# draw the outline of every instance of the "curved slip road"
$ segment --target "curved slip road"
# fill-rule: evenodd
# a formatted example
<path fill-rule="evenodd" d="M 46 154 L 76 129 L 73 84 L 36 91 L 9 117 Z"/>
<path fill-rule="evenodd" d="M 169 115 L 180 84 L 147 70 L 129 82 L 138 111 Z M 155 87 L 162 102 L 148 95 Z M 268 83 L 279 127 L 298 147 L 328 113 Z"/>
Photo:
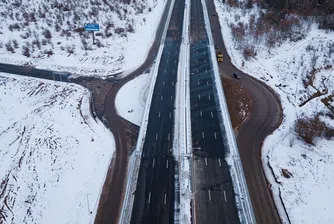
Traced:
<path fill-rule="evenodd" d="M 129 135 L 130 124 L 117 114 L 117 111 L 115 105 L 115 98 L 120 88 L 129 81 L 142 74 L 150 68 L 156 57 L 159 48 L 169 9 L 172 0 L 168 0 L 158 27 L 155 40 L 148 53 L 147 57 L 142 65 L 133 72 L 119 81 L 110 89 L 104 101 L 104 113 L 115 139 L 116 147 L 116 154 L 108 171 L 107 177 L 104 185 L 98 207 L 97 214 L 95 220 L 96 224 L 118 223 L 119 216 L 121 211 L 126 185 L 127 169 L 129 153 L 130 148 L 128 142 L 129 140 L 127 136 Z"/>
<path fill-rule="evenodd" d="M 257 223 L 262 224 L 269 224 L 281 223 L 280 218 L 271 194 L 265 174 L 263 170 L 261 156 L 261 149 L 264 139 L 275 129 L 281 124 L 282 110 L 279 98 L 272 89 L 262 82 L 246 74 L 239 70 L 232 64 L 223 41 L 220 24 L 217 16 L 213 15 L 214 12 L 217 15 L 213 0 L 206 0 L 209 14 L 211 27 L 214 31 L 212 33 L 216 47 L 224 54 L 224 61 L 219 63 L 220 70 L 225 74 L 233 78 L 233 72 L 239 74 L 241 78 L 238 82 L 245 87 L 249 89 L 252 94 L 254 102 L 254 107 L 250 117 L 241 127 L 238 133 L 237 142 L 250 195 Z"/>

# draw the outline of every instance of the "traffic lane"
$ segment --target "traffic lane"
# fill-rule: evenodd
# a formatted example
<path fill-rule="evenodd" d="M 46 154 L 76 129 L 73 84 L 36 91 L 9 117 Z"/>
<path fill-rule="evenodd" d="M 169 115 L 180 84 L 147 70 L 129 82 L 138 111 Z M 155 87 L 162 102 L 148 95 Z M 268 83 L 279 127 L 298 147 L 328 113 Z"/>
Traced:
<path fill-rule="evenodd" d="M 143 159 L 140 172 L 140 180 L 137 187 L 136 194 L 136 198 L 138 192 L 140 196 L 140 200 L 135 200 L 134 209 L 138 209 L 142 210 L 132 214 L 138 214 L 132 216 L 131 223 L 173 223 L 173 218 L 174 196 L 173 192 L 174 186 L 174 164 L 173 157 L 171 156 L 169 157 L 156 157 L 158 158 L 151 157 Z M 144 194 L 140 192 L 145 192 Z"/>
<path fill-rule="evenodd" d="M 195 192 L 196 223 L 229 223 L 239 223 L 238 214 L 235 205 L 232 181 L 229 175 L 229 169 L 224 159 L 222 158 L 214 158 L 216 159 L 194 157 L 194 172 L 196 177 L 195 186 L 196 191 Z M 209 216 L 205 214 L 210 214 Z"/>
<path fill-rule="evenodd" d="M 212 32 L 215 44 L 224 56 L 224 61 L 219 64 L 219 68 L 227 75 L 233 78 L 233 73 L 236 73 L 242 77 L 239 81 L 244 87 L 249 89 L 252 94 L 254 101 L 254 107 L 250 117 L 241 127 L 238 133 L 237 140 L 239 150 L 249 191 L 257 222 L 262 224 L 271 223 L 281 223 L 280 218 L 273 200 L 268 185 L 262 166 L 261 153 L 262 142 L 277 126 L 280 122 L 282 111 L 279 99 L 273 90 L 272 90 L 261 81 L 247 75 L 236 68 L 231 62 L 222 38 L 220 25 L 218 20 L 218 16 L 214 16 L 210 15 L 210 23 L 218 32 Z M 208 11 L 215 12 L 215 8 L 213 0 L 207 0 Z"/>

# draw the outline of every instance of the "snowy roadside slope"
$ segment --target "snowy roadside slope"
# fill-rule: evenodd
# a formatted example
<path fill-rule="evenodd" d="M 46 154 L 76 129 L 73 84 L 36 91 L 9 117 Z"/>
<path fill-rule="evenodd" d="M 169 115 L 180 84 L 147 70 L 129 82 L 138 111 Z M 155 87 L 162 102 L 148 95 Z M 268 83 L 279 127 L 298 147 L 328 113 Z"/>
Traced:
<path fill-rule="evenodd" d="M 284 111 L 284 118 L 281 126 L 265 139 L 262 150 L 262 158 L 267 178 L 272 184 L 272 190 L 283 221 L 288 222 L 285 212 L 286 211 L 291 223 L 334 223 L 333 207 L 334 203 L 330 196 L 334 191 L 334 177 L 333 173 L 334 167 L 333 161 L 334 157 L 334 143 L 333 139 L 320 138 L 316 140 L 314 146 L 307 145 L 298 138 L 295 132 L 295 121 L 299 118 L 311 118 L 320 113 L 320 117 L 329 128 L 334 128 L 333 109 L 325 105 L 323 99 L 334 96 L 334 37 L 334 33 L 320 30 L 313 26 L 307 29 L 303 27 L 305 34 L 304 38 L 295 42 L 285 41 L 278 47 L 271 48 L 269 52 L 263 40 L 256 43 L 250 38 L 246 40 L 246 45 L 254 45 L 257 52 L 256 56 L 248 61 L 243 58 L 242 50 L 233 37 L 229 24 L 236 24 L 241 21 L 247 26 L 251 13 L 258 17 L 259 11 L 255 6 L 252 10 L 243 10 L 229 7 L 216 0 L 215 1 L 225 44 L 232 61 L 239 69 L 266 83 L 274 89 L 280 97 Z M 293 175 L 289 178 L 283 177 L 283 169 L 287 170 Z M 331 107 L 334 108 L 334 103 L 330 102 Z"/>
<path fill-rule="evenodd" d="M 127 120 L 139 126 L 141 125 L 142 118 L 144 110 L 146 104 L 147 96 L 152 76 L 152 72 L 146 73 L 139 76 L 127 83 L 121 88 L 117 94 L 115 103 L 118 114 Z"/>
<path fill-rule="evenodd" d="M 107 76 L 137 67 L 143 62 L 150 47 L 154 40 L 156 30 L 164 9 L 166 1 L 149 0 L 145 1 L 132 1 L 128 4 L 123 1 L 112 0 L 104 1 L 74 0 L 76 1 L 54 0 L 49 1 L 41 0 L 36 0 L 32 2 L 28 0 L 23 0 L 10 3 L 0 3 L 0 62 L 21 65 L 28 63 L 32 66 L 45 69 L 67 71 L 79 75 L 86 75 Z M 92 33 L 82 31 L 85 23 L 100 23 L 100 32 L 95 32 L 97 45 L 92 45 Z"/>
<path fill-rule="evenodd" d="M 100 190 L 114 150 L 114 140 L 112 135 L 100 122 L 93 119 L 89 110 L 89 92 L 76 85 L 59 83 L 43 80 L 31 79 L 0 73 L 0 80 L 0 179 L 0 223 L 7 223 L 89 223 L 95 206 L 98 201 Z"/>

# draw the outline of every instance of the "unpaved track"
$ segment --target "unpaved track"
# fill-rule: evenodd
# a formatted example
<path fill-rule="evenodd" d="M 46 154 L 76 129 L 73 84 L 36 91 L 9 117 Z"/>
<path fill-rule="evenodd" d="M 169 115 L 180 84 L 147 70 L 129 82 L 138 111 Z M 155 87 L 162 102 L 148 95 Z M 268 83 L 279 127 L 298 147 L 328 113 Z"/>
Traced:
<path fill-rule="evenodd" d="M 213 16 L 214 11 L 217 15 L 213 0 L 206 0 L 209 13 L 211 27 L 214 31 L 212 33 L 215 44 L 219 50 L 224 54 L 224 62 L 219 63 L 219 68 L 225 74 L 233 78 L 233 72 L 239 74 L 241 78 L 238 82 L 249 90 L 253 97 L 253 110 L 251 115 L 247 121 L 242 125 L 238 133 L 237 142 L 252 203 L 257 223 L 260 224 L 272 224 L 281 223 L 279 215 L 272 197 L 271 192 L 268 188 L 268 184 L 262 167 L 261 152 L 262 143 L 267 136 L 281 124 L 282 108 L 278 97 L 271 88 L 262 82 L 240 71 L 233 65 L 227 52 L 220 32 L 221 28 L 218 20 L 218 16 Z M 235 99 L 227 98 L 227 102 Z"/>

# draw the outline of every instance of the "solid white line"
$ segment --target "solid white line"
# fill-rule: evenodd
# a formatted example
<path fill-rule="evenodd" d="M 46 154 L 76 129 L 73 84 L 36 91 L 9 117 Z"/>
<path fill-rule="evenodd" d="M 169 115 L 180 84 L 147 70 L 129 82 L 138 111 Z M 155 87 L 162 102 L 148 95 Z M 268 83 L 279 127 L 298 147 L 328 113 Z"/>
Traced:
<path fill-rule="evenodd" d="M 168 168 L 168 165 L 169 163 L 167 159 L 166 162 L 167 160 L 166 164 L 166 168 Z"/>
<path fill-rule="evenodd" d="M 158 138 L 158 133 L 156 133 L 156 141 Z"/>
<path fill-rule="evenodd" d="M 205 162 L 206 166 L 208 165 L 206 156 L 205 158 Z"/>
<path fill-rule="evenodd" d="M 209 197 L 209 201 L 211 201 L 211 193 L 209 189 L 208 191 Z"/>
<path fill-rule="evenodd" d="M 224 198 L 225 202 L 227 202 L 226 193 L 224 189 Z"/>
<path fill-rule="evenodd" d="M 152 169 L 153 167 L 154 169 L 155 163 L 155 159 L 153 159 Z"/>
<path fill-rule="evenodd" d="M 213 113 L 211 111 L 211 116 L 213 119 Z"/>
<path fill-rule="evenodd" d="M 204 132 L 202 132 L 202 138 L 204 138 Z"/>
<path fill-rule="evenodd" d="M 218 159 L 219 165 L 220 166 L 221 166 L 221 162 L 220 158 Z"/>
<path fill-rule="evenodd" d="M 150 203 L 151 199 L 151 191 L 149 194 L 148 203 Z"/>
<path fill-rule="evenodd" d="M 166 192 L 164 195 L 164 204 L 166 204 Z"/>

